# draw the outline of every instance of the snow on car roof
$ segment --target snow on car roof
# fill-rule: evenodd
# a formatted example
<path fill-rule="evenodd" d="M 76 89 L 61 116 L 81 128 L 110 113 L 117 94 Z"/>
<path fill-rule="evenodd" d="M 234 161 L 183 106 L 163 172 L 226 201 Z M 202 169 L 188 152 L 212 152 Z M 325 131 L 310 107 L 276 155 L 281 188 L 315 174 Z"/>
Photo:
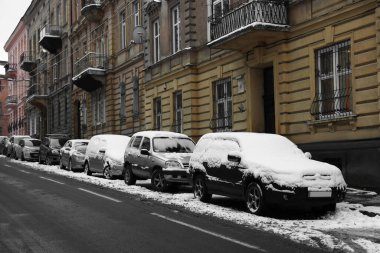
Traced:
<path fill-rule="evenodd" d="M 81 142 L 89 142 L 89 140 L 87 139 L 70 139 L 72 140 L 68 140 L 74 143 Z"/>
<path fill-rule="evenodd" d="M 189 138 L 187 135 L 179 133 L 167 131 L 142 131 L 134 134 L 133 136 L 138 136 L 136 135 L 148 137 L 150 138 L 159 137 L 170 137 L 175 138 L 173 137 L 182 138 Z"/>

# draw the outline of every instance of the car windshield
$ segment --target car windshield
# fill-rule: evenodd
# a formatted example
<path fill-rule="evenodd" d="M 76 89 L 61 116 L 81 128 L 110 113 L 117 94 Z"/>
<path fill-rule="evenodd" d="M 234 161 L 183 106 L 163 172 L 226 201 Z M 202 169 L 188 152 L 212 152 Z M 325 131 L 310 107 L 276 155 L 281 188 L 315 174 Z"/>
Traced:
<path fill-rule="evenodd" d="M 88 143 L 82 143 L 84 144 L 79 144 L 75 145 L 75 150 L 79 152 L 80 153 L 85 154 Z"/>
<path fill-rule="evenodd" d="M 50 146 L 55 148 L 59 148 L 63 146 L 66 143 L 67 139 L 52 139 L 54 138 L 50 139 Z"/>
<path fill-rule="evenodd" d="M 25 141 L 25 146 L 30 147 L 36 147 L 40 146 L 41 142 L 40 140 L 25 140 L 24 143 Z"/>
<path fill-rule="evenodd" d="M 167 153 L 192 153 L 194 148 L 194 144 L 192 140 L 187 138 L 180 138 L 158 137 L 153 139 L 153 148 L 154 152 Z"/>

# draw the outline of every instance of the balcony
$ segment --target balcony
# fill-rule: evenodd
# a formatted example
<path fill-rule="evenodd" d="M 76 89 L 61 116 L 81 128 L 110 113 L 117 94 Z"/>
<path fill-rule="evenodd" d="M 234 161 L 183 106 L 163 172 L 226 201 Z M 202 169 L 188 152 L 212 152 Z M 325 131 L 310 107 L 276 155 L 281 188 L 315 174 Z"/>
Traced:
<path fill-rule="evenodd" d="M 7 78 L 16 78 L 17 68 L 17 64 L 13 63 L 6 63 L 4 66 L 5 70 L 5 74 Z"/>
<path fill-rule="evenodd" d="M 47 26 L 43 27 L 40 33 L 40 38 L 39 44 L 46 50 L 53 54 L 56 54 L 58 50 L 62 47 L 62 37 L 61 39 L 62 34 L 62 30 L 61 26 L 53 25 L 45 25 Z"/>
<path fill-rule="evenodd" d="M 86 0 L 82 1 L 82 3 L 83 8 L 81 10 L 81 14 L 86 17 L 89 21 L 98 21 L 102 18 L 103 14 L 102 5 L 104 2 L 104 0 Z"/>
<path fill-rule="evenodd" d="M 37 65 L 32 53 L 33 52 L 31 52 L 25 51 L 27 52 L 23 52 L 20 56 L 20 68 L 24 70 L 24 71 L 31 72 L 35 69 Z"/>
<path fill-rule="evenodd" d="M 106 56 L 102 54 L 98 54 L 93 52 L 90 52 L 76 62 L 74 68 L 74 72 L 73 83 L 78 87 L 88 92 L 94 91 L 100 87 L 105 83 L 106 65 Z"/>
<path fill-rule="evenodd" d="M 239 1 L 239 5 L 229 7 L 233 7 L 221 15 L 216 15 L 214 14 L 208 18 L 210 25 L 210 35 L 211 41 L 207 46 L 215 48 L 239 50 L 243 51 L 252 47 L 252 44 L 265 42 L 271 40 L 284 38 L 285 32 L 289 30 L 287 13 L 288 7 L 288 1 L 284 0 L 266 0 L 249 2 L 246 0 L 244 1 Z"/>
<path fill-rule="evenodd" d="M 48 96 L 47 92 L 46 85 L 38 84 L 31 84 L 31 86 L 29 86 L 27 96 L 26 103 L 28 103 L 38 108 L 46 108 L 47 104 Z"/>
<path fill-rule="evenodd" d="M 9 107 L 13 107 L 17 106 L 17 96 L 15 95 L 9 95 L 11 96 L 7 96 L 6 99 L 6 106 Z"/>

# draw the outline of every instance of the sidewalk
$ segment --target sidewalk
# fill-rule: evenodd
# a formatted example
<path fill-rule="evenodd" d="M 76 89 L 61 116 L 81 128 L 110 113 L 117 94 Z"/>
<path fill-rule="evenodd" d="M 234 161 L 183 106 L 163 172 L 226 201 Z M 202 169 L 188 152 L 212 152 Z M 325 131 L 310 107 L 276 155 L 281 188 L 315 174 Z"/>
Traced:
<path fill-rule="evenodd" d="M 363 205 L 363 207 L 359 208 L 359 211 L 364 214 L 372 217 L 377 215 L 380 216 L 380 195 L 375 192 L 371 191 L 359 190 L 361 189 L 348 188 L 347 191 L 345 201 L 350 203 L 359 204 Z"/>

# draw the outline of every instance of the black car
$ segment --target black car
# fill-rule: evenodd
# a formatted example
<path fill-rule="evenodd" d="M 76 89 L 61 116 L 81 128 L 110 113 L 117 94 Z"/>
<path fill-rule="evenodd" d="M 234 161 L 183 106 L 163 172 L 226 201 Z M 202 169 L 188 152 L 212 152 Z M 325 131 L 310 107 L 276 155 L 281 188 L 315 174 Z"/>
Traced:
<path fill-rule="evenodd" d="M 45 163 L 48 165 L 59 164 L 60 158 L 60 150 L 62 147 L 66 142 L 66 141 L 70 139 L 68 135 L 62 134 L 50 134 L 45 137 L 42 140 L 39 153 L 39 163 Z"/>

